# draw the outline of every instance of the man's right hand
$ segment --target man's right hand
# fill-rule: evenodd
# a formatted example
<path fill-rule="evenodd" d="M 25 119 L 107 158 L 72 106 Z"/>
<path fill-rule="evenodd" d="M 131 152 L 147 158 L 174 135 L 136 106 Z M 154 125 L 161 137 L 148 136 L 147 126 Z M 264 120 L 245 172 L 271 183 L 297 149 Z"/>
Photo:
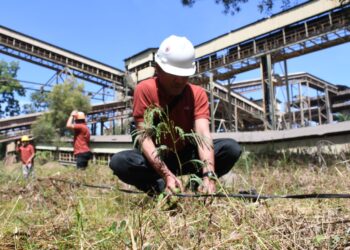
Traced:
<path fill-rule="evenodd" d="M 77 115 L 78 113 L 78 111 L 77 110 L 73 110 L 71 113 L 71 117 L 72 115 L 73 117 Z"/>
<path fill-rule="evenodd" d="M 178 189 L 179 190 L 182 192 L 183 192 L 183 188 L 181 180 L 180 180 L 174 175 L 169 175 L 165 178 L 166 186 L 165 191 L 172 193 L 178 193 Z"/>

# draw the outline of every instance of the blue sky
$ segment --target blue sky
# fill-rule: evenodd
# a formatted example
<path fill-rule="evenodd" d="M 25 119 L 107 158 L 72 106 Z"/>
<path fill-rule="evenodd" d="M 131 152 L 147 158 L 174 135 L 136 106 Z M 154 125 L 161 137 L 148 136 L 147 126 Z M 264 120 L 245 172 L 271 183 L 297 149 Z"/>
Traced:
<path fill-rule="evenodd" d="M 216 4 L 214 0 L 200 0 L 191 8 L 182 6 L 181 0 L 103 0 L 99 1 L 85 0 L 70 0 L 52 1 L 42 0 L 28 1 L 13 0 L 9 1 L 1 1 L 0 24 L 9 28 L 112 66 L 124 70 L 124 59 L 147 48 L 157 47 L 164 38 L 172 34 L 182 35 L 187 37 L 196 45 L 262 18 L 267 14 L 260 14 L 257 10 L 257 1 L 250 0 L 248 4 L 242 5 L 243 11 L 233 16 L 223 14 L 223 7 Z M 296 58 L 288 61 L 289 73 L 306 71 L 332 83 L 350 86 L 348 70 L 348 57 L 350 53 L 350 43 L 342 45 Z M 50 79 L 55 72 L 44 68 L 20 61 L 20 70 L 17 79 L 45 83 Z M 259 70 L 238 75 L 236 80 L 244 80 L 259 77 Z M 0 59 L 10 61 L 16 59 L 0 54 Z M 281 74 L 281 65 L 275 64 L 275 71 Z M 28 98 L 24 98 L 21 102 L 26 102 Z M 87 84 L 88 88 L 95 88 Z"/>

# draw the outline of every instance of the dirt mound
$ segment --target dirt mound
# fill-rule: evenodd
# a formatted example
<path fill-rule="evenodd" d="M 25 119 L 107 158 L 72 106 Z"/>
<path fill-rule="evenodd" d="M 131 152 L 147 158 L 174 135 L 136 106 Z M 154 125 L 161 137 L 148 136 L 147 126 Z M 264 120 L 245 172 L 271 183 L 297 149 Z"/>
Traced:
<path fill-rule="evenodd" d="M 41 164 L 41 168 L 47 168 L 45 169 L 49 168 L 52 169 L 59 168 L 63 168 L 64 166 L 58 162 L 48 162 L 46 163 L 42 165 Z"/>

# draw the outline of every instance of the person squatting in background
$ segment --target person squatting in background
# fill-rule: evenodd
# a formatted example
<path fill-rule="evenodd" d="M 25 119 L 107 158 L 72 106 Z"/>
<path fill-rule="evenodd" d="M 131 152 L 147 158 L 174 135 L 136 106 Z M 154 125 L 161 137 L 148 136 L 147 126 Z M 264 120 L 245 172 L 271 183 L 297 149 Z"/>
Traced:
<path fill-rule="evenodd" d="M 91 159 L 92 155 L 89 145 L 90 141 L 90 132 L 87 126 L 86 121 L 86 117 L 84 112 L 78 112 L 77 110 L 73 110 L 70 115 L 66 123 L 66 127 L 74 132 L 74 138 L 73 142 L 74 154 L 76 158 L 76 164 L 77 168 L 82 170 L 86 169 L 88 165 L 88 161 Z"/>
<path fill-rule="evenodd" d="M 30 139 L 27 135 L 25 135 L 21 137 L 21 141 L 18 141 L 17 144 L 16 150 L 20 155 L 20 159 L 22 163 L 22 170 L 24 178 L 28 178 L 31 174 L 34 176 L 34 164 L 35 150 L 33 146 L 29 143 Z"/>
<path fill-rule="evenodd" d="M 133 115 L 138 131 L 142 130 L 144 125 L 144 114 L 148 107 L 156 106 L 168 111 L 169 118 L 174 122 L 174 126 L 182 128 L 185 133 L 195 132 L 200 136 L 206 138 L 210 147 L 192 143 L 188 140 L 184 141 L 179 140 L 175 147 L 182 164 L 179 164 L 176 156 L 171 150 L 163 157 L 158 157 L 156 148 L 163 144 L 169 148 L 173 148 L 173 142 L 166 138 L 158 146 L 153 137 L 146 137 L 138 141 L 140 148 L 120 152 L 114 155 L 110 162 L 110 167 L 113 171 L 122 181 L 150 194 L 166 191 L 175 193 L 179 189 L 183 191 L 183 185 L 177 175 L 194 174 L 202 178 L 202 184 L 197 187 L 197 191 L 211 194 L 216 192 L 216 183 L 217 178 L 229 172 L 239 158 L 241 153 L 240 147 L 234 139 L 220 139 L 212 140 L 209 127 L 209 104 L 207 94 L 203 88 L 188 82 L 189 76 L 193 75 L 196 69 L 194 61 L 195 57 L 195 51 L 191 42 L 186 38 L 172 35 L 162 42 L 155 56 L 156 68 L 156 75 L 139 83 L 135 88 L 134 97 Z M 194 159 L 200 159 L 204 164 L 200 169 L 194 164 L 188 162 Z"/>

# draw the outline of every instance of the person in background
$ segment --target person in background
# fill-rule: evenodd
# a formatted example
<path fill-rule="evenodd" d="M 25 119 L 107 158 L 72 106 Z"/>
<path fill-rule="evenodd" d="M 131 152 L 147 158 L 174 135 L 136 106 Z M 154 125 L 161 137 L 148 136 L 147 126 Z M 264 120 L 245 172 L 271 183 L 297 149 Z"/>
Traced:
<path fill-rule="evenodd" d="M 185 133 L 191 133 L 192 130 L 202 137 L 206 138 L 210 146 L 196 145 L 188 141 L 181 141 L 175 145 L 182 164 L 179 166 L 176 155 L 170 151 L 165 157 L 159 157 L 156 153 L 156 147 L 163 145 L 171 148 L 174 144 L 165 138 L 158 146 L 153 138 L 147 137 L 138 141 L 141 148 L 119 152 L 113 156 L 110 162 L 110 167 L 116 176 L 124 182 L 150 194 L 158 193 L 164 191 L 173 193 L 179 190 L 184 191 L 183 184 L 177 176 L 187 174 L 194 174 L 203 179 L 196 191 L 211 194 L 216 192 L 216 182 L 217 178 L 229 172 L 239 158 L 241 153 L 240 147 L 234 139 L 220 139 L 212 140 L 209 127 L 209 104 L 207 94 L 203 88 L 189 83 L 189 76 L 193 75 L 196 69 L 194 61 L 195 57 L 195 51 L 193 45 L 187 38 L 172 35 L 162 42 L 155 56 L 156 72 L 155 77 L 147 79 L 139 83 L 135 88 L 134 97 L 133 115 L 137 129 L 142 130 L 144 123 L 144 114 L 146 109 L 151 106 L 160 107 L 164 110 L 168 110 L 168 117 L 174 122 L 174 126 L 182 128 Z M 200 159 L 204 164 L 199 170 L 197 166 L 186 162 L 193 159 Z"/>
<path fill-rule="evenodd" d="M 89 145 L 90 141 L 90 132 L 87 126 L 86 121 L 86 117 L 84 112 L 78 112 L 77 110 L 73 110 L 70 115 L 66 123 L 66 127 L 74 132 L 74 139 L 73 144 L 74 150 L 74 154 L 76 158 L 76 165 L 78 169 L 85 170 L 88 165 L 88 161 L 91 159 L 92 155 Z"/>
<path fill-rule="evenodd" d="M 34 164 L 35 150 L 33 146 L 29 143 L 30 139 L 27 135 L 25 135 L 21 137 L 21 141 L 18 141 L 17 144 L 16 150 L 20 155 L 20 159 L 22 163 L 22 170 L 24 178 L 27 179 L 31 174 L 34 175 Z"/>

